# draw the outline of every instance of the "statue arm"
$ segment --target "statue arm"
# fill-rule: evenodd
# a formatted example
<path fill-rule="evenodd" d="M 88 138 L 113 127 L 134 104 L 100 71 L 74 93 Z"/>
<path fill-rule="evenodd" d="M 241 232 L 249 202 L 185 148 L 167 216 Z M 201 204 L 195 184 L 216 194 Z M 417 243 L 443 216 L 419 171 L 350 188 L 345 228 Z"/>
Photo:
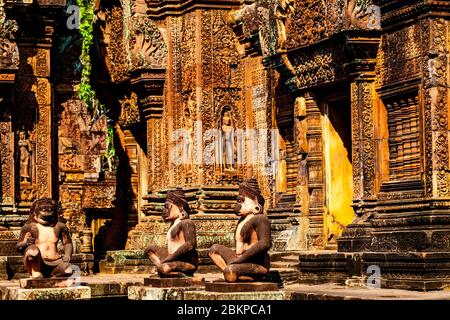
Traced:
<path fill-rule="evenodd" d="M 65 262 L 69 262 L 72 256 L 73 249 L 72 240 L 68 229 L 67 226 L 63 225 L 61 227 L 61 237 L 64 247 L 64 255 L 63 259 Z"/>
<path fill-rule="evenodd" d="M 28 233 L 31 232 L 31 226 L 30 228 L 29 224 L 26 224 L 22 227 L 21 231 L 18 242 L 17 241 L 16 247 L 18 252 L 23 253 L 23 252 L 26 248 L 28 245 L 28 239 L 30 238 L 26 237 L 27 232 Z"/>
<path fill-rule="evenodd" d="M 188 221 L 184 221 L 180 223 L 180 228 L 184 235 L 185 243 L 180 246 L 174 253 L 168 255 L 166 258 L 161 261 L 161 263 L 164 263 L 176 260 L 178 257 L 196 248 L 197 244 L 196 243 L 196 236 L 195 229 L 194 225 L 192 221 L 186 222 Z"/>
<path fill-rule="evenodd" d="M 254 257 L 266 252 L 270 249 L 271 245 L 271 237 L 270 222 L 266 216 L 261 215 L 256 217 L 252 225 L 255 229 L 258 237 L 258 241 L 239 256 L 235 259 L 229 263 L 232 264 L 243 263 Z"/>

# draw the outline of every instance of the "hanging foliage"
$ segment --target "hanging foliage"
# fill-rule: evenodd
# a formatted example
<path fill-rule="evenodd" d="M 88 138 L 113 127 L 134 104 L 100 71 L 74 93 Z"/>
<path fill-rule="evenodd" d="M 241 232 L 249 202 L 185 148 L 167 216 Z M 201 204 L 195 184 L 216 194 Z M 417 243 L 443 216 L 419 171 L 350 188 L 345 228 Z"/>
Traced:
<path fill-rule="evenodd" d="M 85 102 L 88 108 L 94 112 L 94 117 L 104 113 L 105 112 L 105 108 L 103 104 L 99 103 L 94 90 L 91 84 L 91 74 L 92 70 L 91 55 L 91 49 L 93 45 L 94 37 L 93 33 L 94 15 L 94 7 L 93 0 L 76 0 L 79 7 L 80 17 L 80 32 L 82 39 L 82 46 L 80 60 L 82 67 L 81 79 L 78 90 L 78 95 L 81 100 Z M 107 144 L 105 153 L 102 158 L 108 162 L 108 171 L 112 171 L 113 167 L 112 163 L 115 156 L 115 151 L 113 142 L 114 130 L 112 122 L 108 120 L 107 135 Z"/>
<path fill-rule="evenodd" d="M 94 107 L 95 93 L 91 85 L 90 79 L 92 67 L 91 62 L 90 53 L 93 43 L 93 21 L 94 17 L 93 0 L 77 0 L 77 4 L 80 9 L 80 33 L 82 37 L 82 47 L 80 59 L 83 66 L 81 78 L 78 93 L 80 99 L 85 102 L 89 109 L 93 109 Z"/>

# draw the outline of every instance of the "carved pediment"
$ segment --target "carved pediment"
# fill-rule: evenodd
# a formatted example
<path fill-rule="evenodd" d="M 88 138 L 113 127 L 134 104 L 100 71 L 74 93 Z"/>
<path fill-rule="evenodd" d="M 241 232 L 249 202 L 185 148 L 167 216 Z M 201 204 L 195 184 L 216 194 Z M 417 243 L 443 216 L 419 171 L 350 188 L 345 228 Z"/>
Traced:
<path fill-rule="evenodd" d="M 130 44 L 129 48 L 130 50 L 131 63 L 130 68 L 131 71 L 144 69 L 165 69 L 167 64 L 167 57 L 168 51 L 165 37 L 165 33 L 163 29 L 158 28 L 152 20 L 144 16 L 139 15 L 131 17 Z"/>

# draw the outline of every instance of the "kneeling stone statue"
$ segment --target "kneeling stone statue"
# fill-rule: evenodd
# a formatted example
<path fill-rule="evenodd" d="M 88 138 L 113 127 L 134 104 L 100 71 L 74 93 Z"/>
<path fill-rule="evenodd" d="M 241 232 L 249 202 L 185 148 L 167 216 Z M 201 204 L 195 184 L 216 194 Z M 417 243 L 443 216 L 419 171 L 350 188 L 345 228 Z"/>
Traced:
<path fill-rule="evenodd" d="M 223 271 L 224 277 L 227 282 L 248 281 L 256 281 L 261 279 L 269 273 L 270 265 L 270 258 L 268 252 L 271 246 L 271 235 L 270 222 L 267 216 L 263 213 L 264 199 L 259 188 L 257 180 L 253 178 L 240 184 L 239 189 L 239 194 L 235 208 L 235 213 L 240 217 L 235 232 L 236 251 L 221 244 L 214 244 L 209 251 L 209 255 L 215 264 Z"/>
<path fill-rule="evenodd" d="M 69 277 L 74 271 L 70 263 L 73 248 L 71 238 L 67 226 L 63 223 L 58 221 L 58 215 L 56 203 L 52 199 L 46 198 L 35 200 L 31 206 L 29 218 L 26 224 L 22 227 L 17 246 L 18 251 L 24 254 L 23 262 L 26 269 L 31 275 L 32 278 Z M 58 252 L 57 245 L 60 239 L 64 246 L 64 254 L 62 257 Z"/>
<path fill-rule="evenodd" d="M 197 244 L 196 239 L 196 231 L 194 223 L 189 217 L 190 209 L 184 193 L 181 189 L 175 189 L 177 190 L 168 192 L 162 216 L 165 222 L 172 222 L 167 234 L 167 248 L 160 247 L 155 245 L 151 245 L 144 250 L 150 260 L 153 262 L 157 269 L 159 276 L 163 278 L 172 277 L 192 276 L 198 267 L 198 253 L 196 249 Z"/>

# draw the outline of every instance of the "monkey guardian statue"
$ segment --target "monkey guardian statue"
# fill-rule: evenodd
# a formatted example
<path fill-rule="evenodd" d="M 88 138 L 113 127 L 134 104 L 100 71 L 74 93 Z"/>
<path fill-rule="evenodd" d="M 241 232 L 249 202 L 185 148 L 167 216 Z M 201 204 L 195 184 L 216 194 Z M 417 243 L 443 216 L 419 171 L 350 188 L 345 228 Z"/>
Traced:
<path fill-rule="evenodd" d="M 157 268 L 158 273 L 160 277 L 173 277 L 192 276 L 198 267 L 198 254 L 196 248 L 196 232 L 194 222 L 189 217 L 190 208 L 184 193 L 181 189 L 175 189 L 177 190 L 168 192 L 164 209 L 162 215 L 164 221 L 172 223 L 167 233 L 167 237 L 168 249 L 151 245 L 144 250 L 147 255 Z"/>
<path fill-rule="evenodd" d="M 223 271 L 226 282 L 247 281 L 252 281 L 260 279 L 269 272 L 270 264 L 270 258 L 268 252 L 271 246 L 271 237 L 270 222 L 267 216 L 263 214 L 264 199 L 262 196 L 256 179 L 253 178 L 248 181 L 241 183 L 239 187 L 239 194 L 235 208 L 235 212 L 240 218 L 235 232 L 236 248 L 236 252 L 229 248 L 219 244 L 215 244 L 210 248 L 209 255 L 216 265 Z"/>
<path fill-rule="evenodd" d="M 63 223 L 58 221 L 58 214 L 56 204 L 52 199 L 46 198 L 35 200 L 31 206 L 29 218 L 26 224 L 22 227 L 17 246 L 18 251 L 24 254 L 23 262 L 26 269 L 31 275 L 32 278 L 67 277 L 72 275 L 73 269 L 70 263 L 73 248 L 71 238 L 67 226 Z M 58 253 L 57 246 L 59 240 L 61 240 L 64 246 L 64 257 Z"/>

